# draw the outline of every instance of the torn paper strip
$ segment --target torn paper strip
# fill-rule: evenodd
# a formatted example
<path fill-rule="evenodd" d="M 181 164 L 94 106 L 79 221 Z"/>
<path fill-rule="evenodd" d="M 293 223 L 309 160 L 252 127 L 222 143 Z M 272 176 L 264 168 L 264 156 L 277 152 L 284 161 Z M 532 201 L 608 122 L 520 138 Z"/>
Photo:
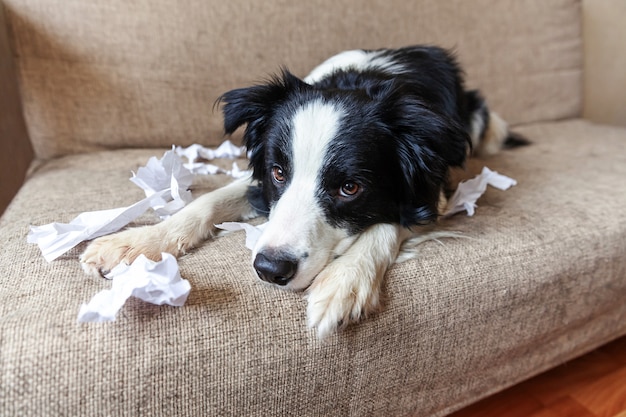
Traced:
<path fill-rule="evenodd" d="M 153 205 L 155 201 L 162 200 L 169 190 L 164 190 L 142 200 L 128 207 L 81 213 L 68 224 L 62 223 L 53 223 L 40 226 L 31 226 L 27 241 L 38 245 L 45 259 L 49 262 L 59 257 L 83 241 L 94 239 L 118 231 L 144 213 Z"/>
<path fill-rule="evenodd" d="M 473 216 L 478 198 L 484 194 L 488 184 L 501 190 L 505 190 L 517 184 L 515 180 L 484 167 L 481 173 L 474 178 L 460 183 L 453 196 L 449 199 L 446 211 L 444 217 L 450 216 L 461 211 L 467 211 L 467 216 Z"/>
<path fill-rule="evenodd" d="M 175 257 L 167 253 L 162 253 L 162 261 L 156 262 L 147 259 L 144 255 L 140 255 L 131 265 L 121 264 L 114 268 L 106 277 L 112 279 L 112 286 L 110 290 L 104 290 L 96 294 L 89 303 L 82 305 L 78 316 L 78 322 L 101 322 L 114 321 L 118 312 L 129 297 L 133 296 L 147 302 L 158 305 L 183 306 L 191 289 L 190 283 L 180 276 L 178 265 Z"/>
<path fill-rule="evenodd" d="M 253 250 L 265 227 L 266 223 L 256 226 L 247 223 L 235 222 L 225 222 L 214 226 L 218 228 L 230 232 L 244 230 L 246 234 L 246 240 L 245 244 L 248 249 Z"/>

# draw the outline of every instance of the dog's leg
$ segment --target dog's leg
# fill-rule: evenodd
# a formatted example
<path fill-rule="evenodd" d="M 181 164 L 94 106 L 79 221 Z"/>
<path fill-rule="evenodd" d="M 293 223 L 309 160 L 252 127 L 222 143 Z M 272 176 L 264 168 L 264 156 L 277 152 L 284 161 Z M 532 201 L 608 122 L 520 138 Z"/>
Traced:
<path fill-rule="evenodd" d="M 401 243 L 411 235 L 410 231 L 398 225 L 386 224 L 379 224 L 371 227 L 361 234 L 353 244 L 339 257 L 330 263 L 315 279 L 307 292 L 308 305 L 307 309 L 308 325 L 317 328 L 318 336 L 322 338 L 333 332 L 339 327 L 358 320 L 375 311 L 379 305 L 382 279 L 387 269 L 396 259 Z"/>
<path fill-rule="evenodd" d="M 254 216 L 254 210 L 250 205 L 246 196 L 250 179 L 237 181 L 199 197 L 177 213 L 160 223 L 153 225 L 127 229 L 121 232 L 101 237 L 93 241 L 82 255 L 80 259 L 83 269 L 90 275 L 103 275 L 121 262 L 131 264 L 141 253 L 152 260 L 160 260 L 162 252 L 170 253 L 177 257 L 183 254 L 188 250 L 197 246 L 214 234 L 214 225 L 226 221 L 231 221 Z"/>

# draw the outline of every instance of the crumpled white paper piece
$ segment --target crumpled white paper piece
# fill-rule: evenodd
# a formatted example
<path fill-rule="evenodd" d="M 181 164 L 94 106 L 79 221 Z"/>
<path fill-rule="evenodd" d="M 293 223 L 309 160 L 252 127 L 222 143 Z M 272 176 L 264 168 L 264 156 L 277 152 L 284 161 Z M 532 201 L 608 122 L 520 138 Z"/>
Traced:
<path fill-rule="evenodd" d="M 191 286 L 189 282 L 181 277 L 176 259 L 172 254 L 162 253 L 162 260 L 158 262 L 151 261 L 141 254 L 131 265 L 121 264 L 114 268 L 106 277 L 112 279 L 112 286 L 110 290 L 104 290 L 96 294 L 88 303 L 81 306 L 78 316 L 78 322 L 101 322 L 114 321 L 118 312 L 129 297 L 133 296 L 147 302 L 158 305 L 182 306 L 186 302 Z"/>
<path fill-rule="evenodd" d="M 30 231 L 27 237 L 27 241 L 38 245 L 45 259 L 50 262 L 62 255 L 83 241 L 94 239 L 118 231 L 141 215 L 153 205 L 155 201 L 162 201 L 164 196 L 169 193 L 169 190 L 163 190 L 128 207 L 81 213 L 68 224 L 64 223 L 52 223 L 40 226 L 30 226 Z"/>
<path fill-rule="evenodd" d="M 265 227 L 266 223 L 261 224 L 257 226 L 252 225 L 247 223 L 239 222 L 225 222 L 220 224 L 216 224 L 215 227 L 224 230 L 228 232 L 233 232 L 237 231 L 244 230 L 246 234 L 246 238 L 245 245 L 248 249 L 253 250 Z"/>
<path fill-rule="evenodd" d="M 193 181 L 194 175 L 190 170 L 183 166 L 182 160 L 176 153 L 174 149 L 166 152 L 160 160 L 155 157 L 151 157 L 145 167 L 140 167 L 129 180 L 144 190 L 147 198 L 163 190 L 171 190 L 170 195 L 165 199 L 155 200 L 152 207 L 161 218 L 165 218 L 173 214 L 181 209 L 193 199 L 189 189 Z"/>
<path fill-rule="evenodd" d="M 487 188 L 487 185 L 490 185 L 501 190 L 505 190 L 517 184 L 516 180 L 503 175 L 484 167 L 481 173 L 474 178 L 460 183 L 453 196 L 449 199 L 446 211 L 443 216 L 447 217 L 462 211 L 467 211 L 467 216 L 473 216 L 476 206 L 476 201 L 483 195 Z"/>
<path fill-rule="evenodd" d="M 220 173 L 224 173 L 237 179 L 248 175 L 250 171 L 240 169 L 234 161 L 231 170 L 224 170 L 213 164 L 206 162 L 218 158 L 239 158 L 246 155 L 245 147 L 238 147 L 228 140 L 226 140 L 217 149 L 211 149 L 198 144 L 191 145 L 185 148 L 176 146 L 175 150 L 178 155 L 187 159 L 189 161 L 183 166 L 195 174 L 206 175 L 211 175 Z"/>

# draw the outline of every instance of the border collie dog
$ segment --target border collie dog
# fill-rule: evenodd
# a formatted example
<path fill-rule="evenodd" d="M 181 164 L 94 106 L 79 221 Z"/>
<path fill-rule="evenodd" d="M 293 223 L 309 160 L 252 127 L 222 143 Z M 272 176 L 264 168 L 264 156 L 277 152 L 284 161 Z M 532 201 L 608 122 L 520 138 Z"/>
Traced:
<path fill-rule="evenodd" d="M 343 52 L 325 61 L 302 80 L 285 70 L 267 83 L 227 92 L 218 100 L 223 106 L 225 133 L 231 134 L 244 125 L 243 141 L 249 152 L 253 176 L 203 195 L 172 217 L 156 225 L 133 228 L 94 240 L 80 258 L 87 273 L 100 274 L 121 262 L 131 263 L 140 253 L 158 261 L 164 251 L 180 256 L 215 234 L 214 224 L 265 215 L 268 222 L 252 253 L 253 269 L 262 281 L 295 290 L 306 290 L 308 323 L 322 337 L 375 311 L 379 304 L 381 282 L 388 267 L 394 262 L 404 241 L 420 233 L 420 226 L 434 222 L 446 204 L 444 193 L 450 168 L 462 166 L 470 153 L 492 154 L 517 139 L 510 135 L 505 122 L 488 109 L 478 91 L 465 91 L 460 67 L 448 51 L 432 46 L 414 46 L 400 49 L 358 50 Z"/>

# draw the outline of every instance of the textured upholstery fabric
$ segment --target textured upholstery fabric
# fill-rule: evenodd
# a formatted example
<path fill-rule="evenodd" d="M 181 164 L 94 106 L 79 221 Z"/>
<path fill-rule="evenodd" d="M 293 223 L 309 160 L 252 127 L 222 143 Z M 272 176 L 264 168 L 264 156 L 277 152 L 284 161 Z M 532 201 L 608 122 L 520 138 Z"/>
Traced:
<path fill-rule="evenodd" d="M 49 264 L 41 257 L 36 246 L 26 244 L 27 225 L 69 220 L 82 211 L 127 205 L 141 198 L 141 191 L 128 181 L 129 171 L 143 164 L 156 150 L 124 150 L 69 156 L 38 166 L 0 221 L 0 415 L 119 415 L 230 415 L 439 416 L 587 351 L 626 332 L 626 210 L 623 180 L 626 176 L 626 130 L 573 121 L 537 124 L 519 130 L 535 141 L 533 145 L 468 165 L 472 175 L 484 164 L 518 180 L 519 184 L 505 192 L 489 189 L 472 218 L 460 214 L 440 224 L 470 238 L 420 245 L 419 259 L 396 265 L 387 274 L 383 312 L 322 342 L 305 325 L 305 302 L 300 295 L 265 285 L 251 275 L 248 252 L 239 233 L 218 238 L 180 260 L 181 274 L 193 284 L 187 304 L 180 308 L 151 306 L 135 300 L 125 306 L 114 324 L 76 324 L 79 305 L 110 283 L 83 275 L 76 257 L 84 246 Z M 216 187 L 227 179 L 215 176 L 204 180 L 204 187 Z"/>
<path fill-rule="evenodd" d="M 221 117 L 211 109 L 218 96 L 227 90 L 259 81 L 285 64 L 301 77 L 326 57 L 345 49 L 395 47 L 418 43 L 433 43 L 455 49 L 467 72 L 469 86 L 483 89 L 495 109 L 512 124 L 565 118 L 580 115 L 582 104 L 582 72 L 580 0 L 438 1 L 369 0 L 357 3 L 322 0 L 299 2 L 235 0 L 225 1 L 175 0 L 86 2 L 77 0 L 11 0 L 4 0 L 17 64 L 28 128 L 38 158 L 112 148 L 182 145 L 193 143 L 215 144 L 221 142 Z"/>

